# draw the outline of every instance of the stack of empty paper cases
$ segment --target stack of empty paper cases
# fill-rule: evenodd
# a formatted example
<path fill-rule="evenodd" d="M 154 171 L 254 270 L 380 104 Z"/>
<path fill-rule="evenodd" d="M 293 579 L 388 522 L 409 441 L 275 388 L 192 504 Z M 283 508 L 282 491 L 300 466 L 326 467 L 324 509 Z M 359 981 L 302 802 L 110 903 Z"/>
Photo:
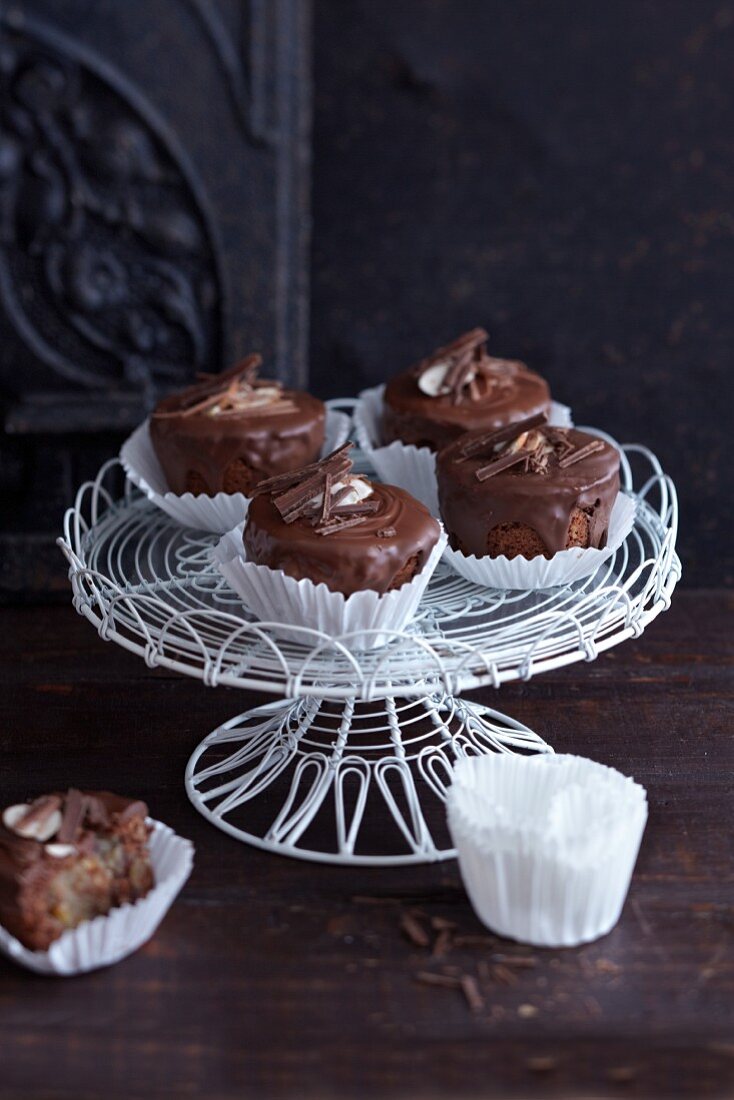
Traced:
<path fill-rule="evenodd" d="M 448 821 L 466 889 L 479 918 L 496 933 L 539 946 L 571 946 L 596 939 L 611 930 L 621 913 L 647 818 L 647 804 L 645 788 L 615 770 L 578 756 L 492 754 L 458 761 L 448 795 Z"/>

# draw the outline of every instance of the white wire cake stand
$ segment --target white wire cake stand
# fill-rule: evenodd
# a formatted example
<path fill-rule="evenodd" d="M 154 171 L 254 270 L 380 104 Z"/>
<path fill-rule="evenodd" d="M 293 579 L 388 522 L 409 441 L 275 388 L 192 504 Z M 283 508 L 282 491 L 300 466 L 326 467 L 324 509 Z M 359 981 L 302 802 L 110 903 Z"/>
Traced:
<path fill-rule="evenodd" d="M 461 691 L 522 679 L 581 660 L 587 660 L 641 632 L 669 603 L 681 570 L 675 547 L 678 517 L 675 488 L 650 450 L 634 445 L 623 448 L 622 483 L 637 502 L 634 528 L 622 546 L 593 576 L 569 586 L 536 593 L 487 590 L 459 577 L 441 562 L 428 587 L 415 621 L 381 648 L 356 652 L 348 639 L 290 626 L 301 642 L 279 638 L 277 624 L 255 621 L 209 560 L 218 536 L 180 527 L 128 484 L 119 500 L 120 467 L 116 459 L 104 465 L 94 482 L 83 484 L 66 516 L 59 544 L 69 563 L 74 607 L 106 638 L 143 657 L 149 667 L 161 666 L 202 680 L 207 686 L 227 685 L 285 697 L 236 716 L 209 734 L 189 759 L 184 781 L 194 806 L 218 828 L 245 842 L 278 853 L 321 862 L 378 865 L 428 862 L 453 857 L 442 805 L 456 757 L 495 751 L 528 753 L 553 751 L 535 732 L 499 712 L 459 698 Z"/>

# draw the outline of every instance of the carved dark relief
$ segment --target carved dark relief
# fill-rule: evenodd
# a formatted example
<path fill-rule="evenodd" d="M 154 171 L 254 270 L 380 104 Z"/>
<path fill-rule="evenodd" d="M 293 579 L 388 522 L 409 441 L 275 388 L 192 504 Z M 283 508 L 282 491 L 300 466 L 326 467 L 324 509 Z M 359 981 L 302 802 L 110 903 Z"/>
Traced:
<path fill-rule="evenodd" d="M 0 294 L 7 319 L 25 346 L 46 367 L 46 378 L 35 368 L 32 380 L 18 377 L 18 355 L 5 350 L 1 368 L 3 387 L 13 392 L 59 385 L 59 379 L 87 388 L 117 389 L 139 393 L 147 405 L 158 391 L 189 377 L 196 368 L 220 364 L 222 330 L 220 278 L 215 246 L 189 174 L 140 102 L 111 71 L 100 72 L 70 53 L 67 42 L 48 33 L 28 35 L 5 25 L 0 42 Z"/>

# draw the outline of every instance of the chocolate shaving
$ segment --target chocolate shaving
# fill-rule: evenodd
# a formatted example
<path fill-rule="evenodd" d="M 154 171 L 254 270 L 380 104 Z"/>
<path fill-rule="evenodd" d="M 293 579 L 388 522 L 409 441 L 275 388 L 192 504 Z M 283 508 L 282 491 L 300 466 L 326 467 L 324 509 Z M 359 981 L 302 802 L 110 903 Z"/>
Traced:
<path fill-rule="evenodd" d="M 208 374 L 198 375 L 201 381 L 185 390 L 177 398 L 175 408 L 155 410 L 152 415 L 155 419 L 163 419 L 178 416 L 189 416 L 213 406 L 230 394 L 234 394 L 242 386 L 253 387 L 256 373 L 263 361 L 259 354 L 251 354 L 240 363 L 218 375 Z"/>
<path fill-rule="evenodd" d="M 372 514 L 378 511 L 380 506 L 379 501 L 368 499 L 352 503 L 341 504 L 332 509 L 332 514 L 339 516 L 364 515 Z"/>
<path fill-rule="evenodd" d="M 389 526 L 376 531 L 379 538 L 390 538 L 394 537 L 397 533 L 395 527 Z"/>
<path fill-rule="evenodd" d="M 347 442 L 322 460 L 305 466 L 298 470 L 275 476 L 262 482 L 256 487 L 254 496 L 269 493 L 274 504 L 284 522 L 289 524 L 300 518 L 307 520 L 319 535 L 327 535 L 363 522 L 365 517 L 378 511 L 380 506 L 378 500 L 371 500 L 346 503 L 343 499 L 350 493 L 352 486 L 348 481 L 332 493 L 333 487 L 348 477 L 353 465 L 348 454 L 354 444 Z"/>
<path fill-rule="evenodd" d="M 500 963 L 492 966 L 492 975 L 495 981 L 508 986 L 512 986 L 517 984 L 519 979 L 516 974 L 511 971 L 506 965 Z"/>
<path fill-rule="evenodd" d="M 104 802 L 95 796 L 91 795 L 86 795 L 86 815 L 91 825 L 104 828 L 109 826 L 110 822 L 108 810 Z"/>
<path fill-rule="evenodd" d="M 526 463 L 532 453 L 524 450 L 505 454 L 501 454 L 492 462 L 485 466 L 478 468 L 475 472 L 476 479 L 482 482 L 495 475 L 520 463 Z"/>
<path fill-rule="evenodd" d="M 320 516 L 320 523 L 324 524 L 328 521 L 330 514 L 332 502 L 332 474 L 327 471 L 324 482 L 322 506 Z"/>
<path fill-rule="evenodd" d="M 540 413 L 523 420 L 506 426 L 498 430 L 490 430 L 465 441 L 460 450 L 460 456 L 456 461 L 479 455 L 483 452 L 503 442 L 507 442 L 515 438 L 524 432 L 544 424 L 547 419 L 545 413 Z"/>
<path fill-rule="evenodd" d="M 55 795 L 41 796 L 30 804 L 27 811 L 15 824 L 14 829 L 45 822 L 50 816 L 53 813 L 61 807 L 61 798 Z"/>
<path fill-rule="evenodd" d="M 293 486 L 281 494 L 273 497 L 273 502 L 285 523 L 290 523 L 296 520 L 303 512 L 309 503 L 313 501 L 323 489 L 323 476 L 319 474 L 314 474 L 307 480 Z"/>
<path fill-rule="evenodd" d="M 312 467 L 313 472 L 304 478 L 297 476 L 296 482 L 282 491 L 272 490 L 272 499 L 285 523 L 291 523 L 305 512 L 309 504 L 323 491 L 327 474 L 335 481 L 341 480 L 351 469 L 351 461 L 346 450 L 342 448 Z"/>
<path fill-rule="evenodd" d="M 415 974 L 415 980 L 421 984 L 437 986 L 455 989 L 461 988 L 462 983 L 460 978 L 451 975 L 426 971 L 420 971 Z"/>
<path fill-rule="evenodd" d="M 433 945 L 432 956 L 436 958 L 442 958 L 451 950 L 453 934 L 451 929 L 445 928 L 438 933 Z"/>
<path fill-rule="evenodd" d="M 594 440 L 569 454 L 559 461 L 559 466 L 564 469 L 582 460 L 599 451 L 604 449 L 604 443 L 600 440 Z"/>
<path fill-rule="evenodd" d="M 346 529 L 362 524 L 364 521 L 364 515 L 358 515 L 351 517 L 334 519 L 324 526 L 319 525 L 315 529 L 319 535 L 329 535 L 341 530 Z"/>
<path fill-rule="evenodd" d="M 348 458 L 348 454 L 354 444 L 348 441 L 324 458 L 304 466 L 296 470 L 280 474 L 264 480 L 257 485 L 253 491 L 253 495 L 260 495 L 264 493 L 271 493 L 275 495 L 280 491 L 306 479 L 310 475 L 319 471 L 334 473 L 335 459 L 348 462 L 348 468 L 351 468 L 351 462 Z"/>
<path fill-rule="evenodd" d="M 78 789 L 70 788 L 67 793 L 65 801 L 61 825 L 56 838 L 59 843 L 74 843 L 79 830 L 83 823 L 86 811 L 86 798 Z"/>
<path fill-rule="evenodd" d="M 430 947 L 430 936 L 421 923 L 410 913 L 405 913 L 401 914 L 400 927 L 406 937 L 417 947 L 426 948 Z"/>
<path fill-rule="evenodd" d="M 484 999 L 481 994 L 476 980 L 472 975 L 466 974 L 462 974 L 460 978 L 461 988 L 471 1011 L 476 1013 L 482 1011 L 484 1007 Z"/>

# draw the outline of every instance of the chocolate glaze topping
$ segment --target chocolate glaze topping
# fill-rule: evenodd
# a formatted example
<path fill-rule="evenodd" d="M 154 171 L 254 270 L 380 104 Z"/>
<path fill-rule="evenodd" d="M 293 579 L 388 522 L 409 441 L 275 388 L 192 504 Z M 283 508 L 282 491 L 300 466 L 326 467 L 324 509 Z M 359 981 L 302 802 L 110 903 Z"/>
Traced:
<path fill-rule="evenodd" d="M 249 508 L 243 539 L 248 560 L 281 570 L 298 580 L 306 578 L 348 595 L 367 588 L 384 594 L 408 563 L 414 561 L 412 573 L 419 572 L 439 537 L 440 525 L 420 503 L 399 487 L 373 483 L 351 474 L 350 443 L 325 459 L 299 472 L 300 480 L 286 477 L 261 485 Z"/>
<path fill-rule="evenodd" d="M 237 366 L 219 375 L 203 375 L 195 385 L 180 393 L 165 398 L 158 404 L 150 420 L 151 441 L 172 492 L 181 494 L 187 491 L 189 473 L 197 474 L 211 495 L 224 490 L 225 474 L 232 463 L 240 459 L 253 472 L 253 485 L 271 475 L 294 469 L 318 457 L 324 441 L 326 410 L 322 402 L 306 393 L 283 388 L 279 382 L 255 378 L 262 359 L 254 354 Z"/>
<path fill-rule="evenodd" d="M 513 523 L 526 524 L 535 530 L 551 555 L 565 547 L 573 510 L 578 507 L 589 515 L 589 545 L 598 548 L 605 544 L 611 511 L 619 489 L 619 453 L 606 442 L 579 430 L 549 428 L 541 417 L 534 417 L 495 433 L 483 431 L 469 433 L 440 452 L 436 459 L 441 514 L 451 537 L 466 553 L 482 556 L 487 553 L 487 535 L 496 526 Z"/>
<path fill-rule="evenodd" d="M 383 421 L 383 441 L 387 444 L 397 439 L 436 450 L 446 445 L 468 430 L 497 428 L 537 413 L 549 413 L 550 394 L 546 381 L 519 362 L 491 357 L 486 352 L 487 333 L 482 329 L 475 329 L 461 336 L 445 347 L 441 348 L 409 370 L 391 379 L 385 387 Z"/>

